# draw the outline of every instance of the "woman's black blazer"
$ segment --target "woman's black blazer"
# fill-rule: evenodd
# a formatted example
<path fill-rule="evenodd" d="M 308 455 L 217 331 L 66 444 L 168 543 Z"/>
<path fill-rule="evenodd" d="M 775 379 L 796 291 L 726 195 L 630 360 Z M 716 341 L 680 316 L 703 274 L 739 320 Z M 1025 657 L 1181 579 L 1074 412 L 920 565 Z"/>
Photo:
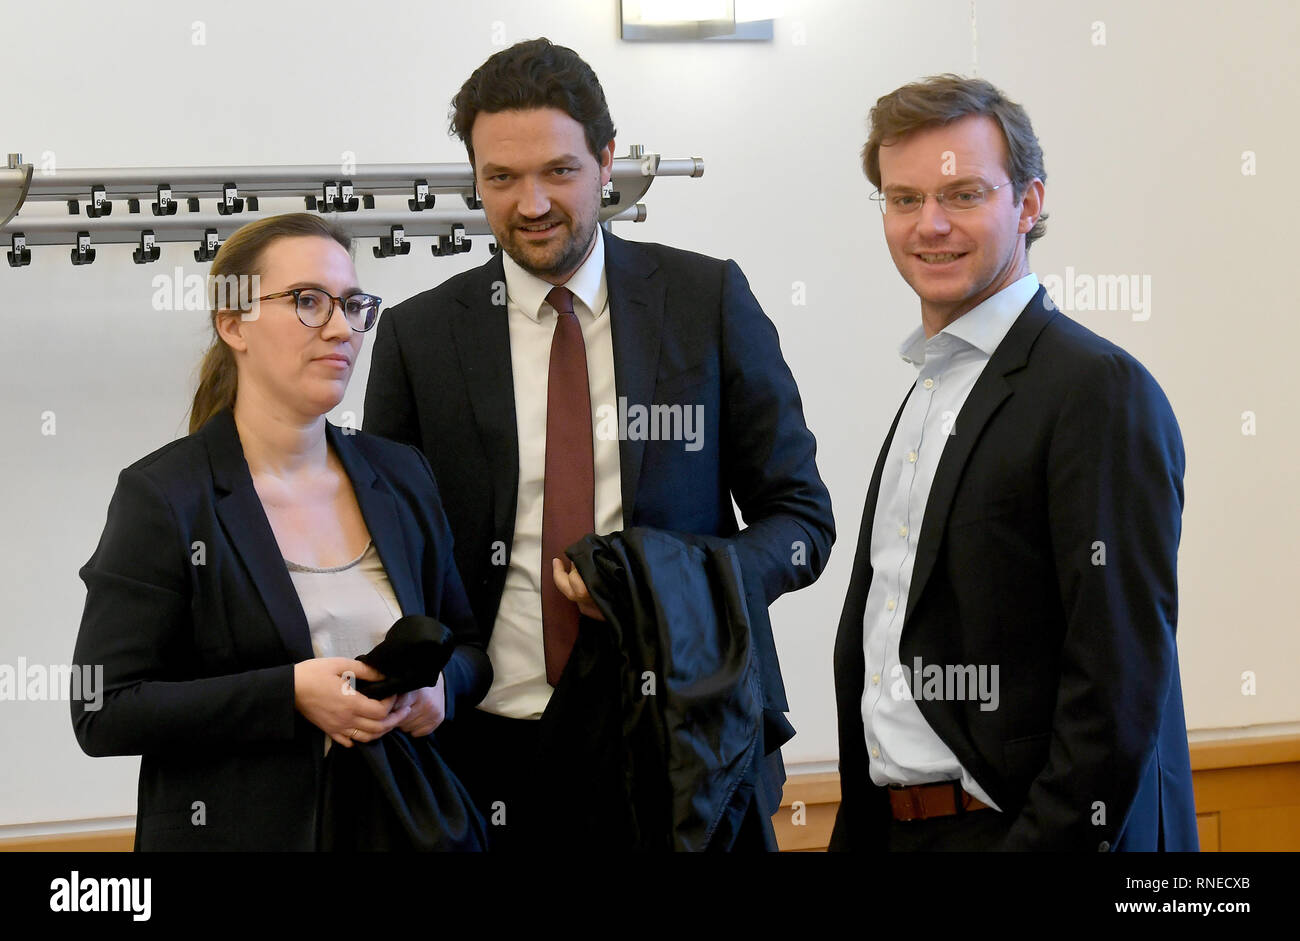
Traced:
<path fill-rule="evenodd" d="M 122 471 L 97 550 L 80 572 L 88 591 L 73 662 L 103 668 L 102 706 L 94 711 L 81 701 L 72 702 L 73 729 L 83 750 L 91 756 L 140 755 L 136 850 L 311 850 L 314 846 L 316 800 L 325 736 L 294 709 L 293 664 L 313 657 L 308 624 L 244 458 L 231 411 L 225 409 L 187 438 L 174 441 Z M 448 720 L 481 700 L 491 683 L 492 671 L 453 560 L 452 537 L 428 462 L 416 448 L 326 423 L 328 439 L 352 482 L 358 503 L 403 613 L 435 616 L 454 631 L 459 645 L 444 671 Z"/>

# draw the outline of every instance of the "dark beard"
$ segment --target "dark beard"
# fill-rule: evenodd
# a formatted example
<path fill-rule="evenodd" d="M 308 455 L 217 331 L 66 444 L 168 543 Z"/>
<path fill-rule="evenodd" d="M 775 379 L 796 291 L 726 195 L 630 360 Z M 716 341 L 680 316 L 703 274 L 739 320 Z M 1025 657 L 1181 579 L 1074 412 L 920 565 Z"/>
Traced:
<path fill-rule="evenodd" d="M 594 237 L 596 221 L 593 217 L 588 228 L 584 230 L 579 228 L 569 240 L 559 258 L 552 264 L 545 267 L 535 266 L 520 254 L 510 253 L 513 260 L 526 271 L 541 278 L 567 273 L 576 268 L 586 255 Z"/>

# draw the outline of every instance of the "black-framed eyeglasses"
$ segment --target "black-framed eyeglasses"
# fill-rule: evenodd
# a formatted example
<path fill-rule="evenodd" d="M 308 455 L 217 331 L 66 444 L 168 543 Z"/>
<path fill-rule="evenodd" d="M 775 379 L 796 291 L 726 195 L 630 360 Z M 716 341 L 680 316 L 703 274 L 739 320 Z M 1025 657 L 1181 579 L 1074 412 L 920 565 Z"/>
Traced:
<path fill-rule="evenodd" d="M 987 202 L 989 194 L 1011 183 L 1011 180 L 992 186 L 984 186 L 977 184 L 960 184 L 949 187 L 938 193 L 926 194 L 908 190 L 899 190 L 883 193 L 878 190 L 868 197 L 877 202 L 883 215 L 904 215 L 919 212 L 927 198 L 933 198 L 943 208 L 949 211 L 965 211 L 977 208 Z"/>
<path fill-rule="evenodd" d="M 353 332 L 367 332 L 375 325 L 383 299 L 374 295 L 359 293 L 344 298 L 330 295 L 325 291 L 317 288 L 295 288 L 259 297 L 258 301 L 294 296 L 297 317 L 303 325 L 313 329 L 324 326 L 332 316 L 335 303 L 340 306 Z"/>

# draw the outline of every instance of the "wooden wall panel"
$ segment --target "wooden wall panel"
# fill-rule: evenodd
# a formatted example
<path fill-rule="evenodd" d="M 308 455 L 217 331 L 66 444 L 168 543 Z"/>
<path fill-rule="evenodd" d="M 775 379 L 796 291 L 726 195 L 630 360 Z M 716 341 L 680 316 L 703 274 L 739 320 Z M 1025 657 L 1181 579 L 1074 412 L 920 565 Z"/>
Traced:
<path fill-rule="evenodd" d="M 132 852 L 134 844 L 134 829 L 106 831 L 87 831 L 65 835 L 33 837 L 0 841 L 0 851 L 41 852 Z"/>
<path fill-rule="evenodd" d="M 1268 737 L 1224 739 L 1190 744 L 1198 831 L 1202 851 L 1300 851 L 1300 736 L 1272 736 Z M 781 811 L 773 818 L 780 848 L 793 851 L 824 850 L 828 843 L 838 801 L 838 774 L 792 775 L 785 786 Z M 796 824 L 795 804 L 801 800 L 806 807 L 802 825 Z"/>
<path fill-rule="evenodd" d="M 1220 850 L 1219 833 L 1220 816 L 1218 812 L 1210 813 L 1197 813 L 1198 838 L 1202 852 L 1212 852 Z"/>

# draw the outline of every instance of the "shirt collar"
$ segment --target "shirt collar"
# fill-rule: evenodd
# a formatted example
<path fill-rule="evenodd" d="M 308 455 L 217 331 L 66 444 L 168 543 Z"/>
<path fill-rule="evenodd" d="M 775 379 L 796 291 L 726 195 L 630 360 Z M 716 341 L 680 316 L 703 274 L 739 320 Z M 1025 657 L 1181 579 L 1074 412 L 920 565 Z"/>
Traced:
<path fill-rule="evenodd" d="M 606 308 L 607 292 L 602 226 L 596 225 L 595 245 L 586 260 L 564 284 L 592 313 L 598 319 Z M 507 253 L 502 252 L 508 299 L 534 321 L 540 322 L 542 304 L 555 285 L 525 270 Z"/>
<path fill-rule="evenodd" d="M 936 339 L 945 335 L 959 340 L 991 357 L 1020 314 L 1037 292 L 1039 284 L 1036 274 L 1030 273 L 982 302 L 947 326 L 934 337 L 927 339 L 923 327 L 918 326 L 899 345 L 899 354 L 903 360 L 919 368 L 924 365 L 928 348 L 934 348 Z"/>

